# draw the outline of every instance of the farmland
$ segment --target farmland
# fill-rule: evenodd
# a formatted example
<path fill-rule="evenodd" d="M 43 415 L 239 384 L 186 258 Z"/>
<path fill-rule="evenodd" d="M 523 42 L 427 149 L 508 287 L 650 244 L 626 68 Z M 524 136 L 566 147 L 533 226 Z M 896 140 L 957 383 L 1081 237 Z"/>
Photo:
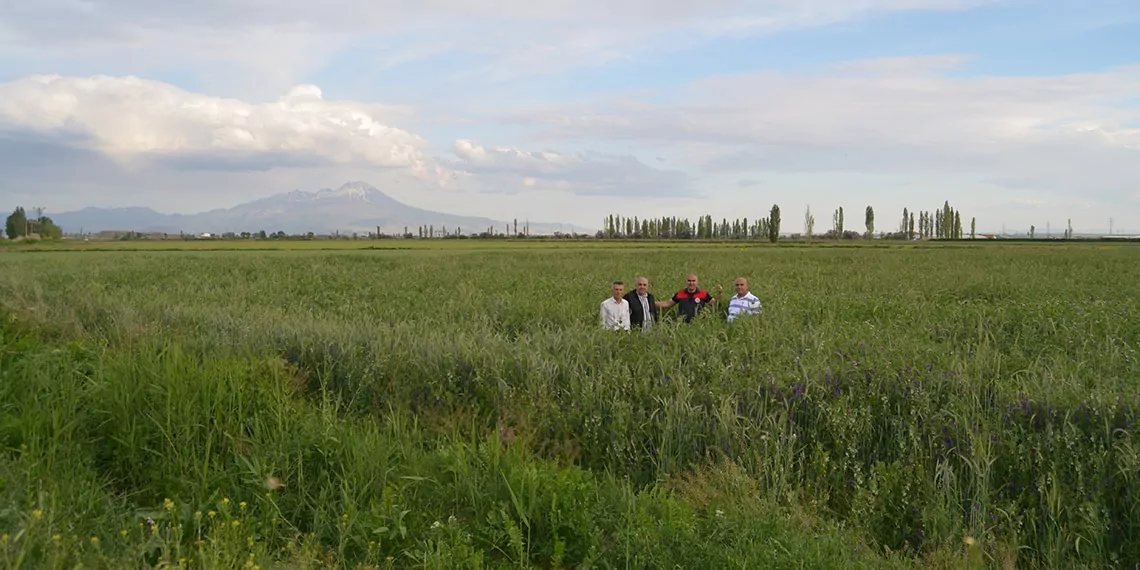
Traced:
<path fill-rule="evenodd" d="M 276 247 L 271 250 L 97 251 L 82 245 L 0 253 L 0 567 L 117 567 L 164 563 L 194 567 L 863 567 L 1133 567 L 1140 561 L 1140 443 L 1132 439 L 1140 406 L 1140 246 L 1125 244 L 908 245 L 875 247 L 603 244 L 511 247 L 470 242 L 401 249 L 346 246 L 320 251 Z M 647 275 L 659 299 L 680 288 L 691 270 L 707 289 L 745 275 L 765 308 L 761 316 L 728 325 L 711 313 L 687 326 L 669 318 L 649 334 L 599 331 L 596 312 L 612 280 Z"/>

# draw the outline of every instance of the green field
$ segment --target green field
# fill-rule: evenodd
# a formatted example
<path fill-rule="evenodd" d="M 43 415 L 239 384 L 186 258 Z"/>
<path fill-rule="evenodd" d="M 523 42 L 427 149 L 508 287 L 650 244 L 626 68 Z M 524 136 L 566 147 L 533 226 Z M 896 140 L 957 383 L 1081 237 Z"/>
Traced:
<path fill-rule="evenodd" d="M 519 244 L 470 240 L 424 244 L 361 240 L 242 252 L 225 241 L 130 245 L 136 251 L 97 251 L 103 244 L 38 245 L 0 253 L 0 568 L 187 566 L 196 568 L 277 567 L 808 568 L 889 567 L 1104 568 L 1140 565 L 1140 443 L 1132 439 L 1140 402 L 1140 246 L 1095 244 L 808 246 L 595 243 Z M 670 318 L 650 334 L 599 331 L 596 312 L 612 281 L 648 274 L 654 294 L 667 298 L 692 270 L 708 288 L 745 275 L 765 307 L 761 316 L 728 325 L 711 312 L 689 326 Z M 162 245 L 215 251 L 154 251 Z"/>

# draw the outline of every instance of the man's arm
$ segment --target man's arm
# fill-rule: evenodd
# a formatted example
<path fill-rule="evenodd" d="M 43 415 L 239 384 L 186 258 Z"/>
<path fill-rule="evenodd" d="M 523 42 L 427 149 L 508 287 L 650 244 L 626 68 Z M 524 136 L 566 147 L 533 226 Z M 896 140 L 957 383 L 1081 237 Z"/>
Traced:
<path fill-rule="evenodd" d="M 677 298 L 676 293 L 673 297 L 666 301 L 656 301 L 655 304 L 657 308 L 663 308 L 667 309 L 677 305 Z"/>
<path fill-rule="evenodd" d="M 604 301 L 599 307 L 599 322 L 602 326 L 606 326 L 605 312 L 606 314 Z"/>
<path fill-rule="evenodd" d="M 631 329 L 631 314 L 630 316 L 631 307 L 628 301 L 624 311 L 621 311 L 620 323 L 623 329 L 627 331 Z"/>

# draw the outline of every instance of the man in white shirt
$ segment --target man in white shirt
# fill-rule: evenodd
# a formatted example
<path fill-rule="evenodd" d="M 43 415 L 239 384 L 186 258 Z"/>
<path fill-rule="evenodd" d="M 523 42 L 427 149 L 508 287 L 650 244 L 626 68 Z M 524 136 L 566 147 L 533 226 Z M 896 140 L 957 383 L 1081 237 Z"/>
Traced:
<path fill-rule="evenodd" d="M 630 314 L 629 303 L 623 298 L 624 288 L 624 284 L 620 281 L 615 281 L 612 285 L 611 292 L 612 296 L 601 303 L 600 310 L 600 321 L 602 326 L 607 329 L 616 330 L 630 330 Z"/>
<path fill-rule="evenodd" d="M 740 315 L 752 315 L 759 314 L 761 310 L 761 304 L 759 299 L 748 290 L 748 283 L 745 278 L 741 277 L 735 280 L 735 288 L 736 294 L 729 301 L 727 320 L 730 322 Z"/>

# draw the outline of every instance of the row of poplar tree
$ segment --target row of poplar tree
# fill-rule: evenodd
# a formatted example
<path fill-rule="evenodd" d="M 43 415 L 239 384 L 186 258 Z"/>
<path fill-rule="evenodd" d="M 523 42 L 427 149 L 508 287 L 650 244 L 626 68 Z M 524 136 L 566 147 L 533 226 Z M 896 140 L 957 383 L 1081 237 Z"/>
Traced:
<path fill-rule="evenodd" d="M 923 239 L 962 239 L 964 235 L 960 211 L 952 208 L 947 201 L 939 210 L 933 212 L 927 211 L 918 211 L 917 228 L 915 213 L 904 207 L 903 216 L 899 228 L 900 233 L 906 235 Z M 976 218 L 970 218 L 970 237 L 974 239 L 976 230 Z"/>
<path fill-rule="evenodd" d="M 678 239 L 765 240 L 776 242 L 780 238 L 781 221 L 779 205 L 773 205 L 767 217 L 750 220 L 746 218 L 714 220 L 709 214 L 698 218 L 695 223 L 687 218 L 667 217 L 642 219 L 617 215 L 608 215 L 596 237 L 612 239 Z M 964 237 L 961 214 L 946 201 L 942 207 L 935 211 L 912 212 L 906 207 L 897 232 L 878 234 L 883 239 L 960 239 Z M 864 232 L 846 231 L 843 207 L 839 207 L 833 212 L 831 229 L 824 233 L 821 237 L 835 239 L 871 238 L 875 236 L 875 216 L 873 207 L 869 205 L 865 208 Z M 804 234 L 810 239 L 815 236 L 815 217 L 808 206 L 804 215 Z M 976 219 L 970 218 L 970 238 L 975 237 Z"/>
<path fill-rule="evenodd" d="M 597 237 L 614 239 L 748 239 L 777 241 L 780 235 L 781 217 L 779 205 L 773 205 L 767 217 L 755 219 L 750 223 L 748 218 L 731 220 L 723 219 L 719 222 L 714 221 L 710 215 L 701 216 L 695 223 L 686 218 L 670 217 L 640 219 L 613 215 L 607 216 Z"/>

